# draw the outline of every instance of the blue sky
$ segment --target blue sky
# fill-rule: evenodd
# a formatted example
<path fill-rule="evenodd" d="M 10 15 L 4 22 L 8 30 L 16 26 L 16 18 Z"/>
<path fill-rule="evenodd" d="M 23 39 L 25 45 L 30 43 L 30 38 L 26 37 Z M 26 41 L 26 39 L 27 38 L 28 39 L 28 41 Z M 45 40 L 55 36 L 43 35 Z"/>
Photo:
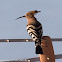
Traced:
<path fill-rule="evenodd" d="M 56 38 L 60 37 L 58 38 L 62 37 L 61 33 L 62 31 L 62 27 L 61 29 L 62 23 L 62 16 L 61 18 L 62 14 L 62 6 L 61 8 L 62 5 L 61 0 L 51 0 L 53 1 L 47 0 L 48 1 L 44 0 L 33 0 L 35 1 L 31 0 L 15 0 L 17 1 L 13 0 L 7 0 L 3 1 L 5 0 L 0 0 L 0 30 L 1 28 L 0 32 L 0 36 L 1 40 L 3 38 L 30 38 L 26 30 L 27 19 L 25 18 L 20 19 L 16 21 L 17 20 L 13 20 L 15 19 L 20 16 L 21 16 L 25 15 L 28 11 L 35 10 L 39 10 L 43 12 L 36 14 L 38 15 L 35 15 L 38 21 L 42 23 L 43 27 L 44 35 L 47 35 L 54 38 Z"/>
<path fill-rule="evenodd" d="M 24 18 L 17 20 L 13 20 L 15 19 L 20 16 L 21 16 L 25 15 L 28 11 L 37 10 L 43 11 L 42 12 L 35 15 L 35 16 L 40 23 L 42 24 L 43 28 L 43 35 L 46 36 L 50 36 L 52 38 L 62 38 L 62 0 L 0 0 L 0 39 L 25 39 L 30 38 L 29 33 L 28 35 L 26 28 L 27 20 L 28 19 Z M 0 49 L 1 53 L 0 54 L 0 59 L 4 58 L 8 59 L 7 58 L 11 56 L 11 54 L 12 54 L 14 53 L 14 54 L 12 57 L 14 56 L 14 58 L 18 58 L 16 57 L 20 58 L 20 57 L 19 53 L 20 55 L 21 49 L 23 49 L 25 44 L 26 47 L 26 43 L 1 43 L 0 46 L 1 44 Z M 32 48 L 31 48 L 30 53 L 32 52 L 32 49 L 34 50 L 34 45 L 34 43 L 27 43 L 27 47 L 28 46 L 31 44 L 33 47 L 33 48 Z M 33 57 L 34 56 L 36 56 L 33 50 L 33 54 L 34 54 Z M 17 51 L 15 54 L 14 51 L 14 47 L 16 52 Z M 9 53 L 7 55 L 7 51 L 8 49 Z M 26 48 L 30 49 L 29 47 Z M 29 57 L 32 57 L 32 54 L 31 56 Z M 12 58 L 8 58 L 10 59 L 12 59 Z M 22 48 L 20 47 L 23 46 Z M 3 52 L 5 51 L 5 53 Z M 19 50 L 20 52 L 18 52 Z M 3 54 L 4 53 L 4 56 Z"/>

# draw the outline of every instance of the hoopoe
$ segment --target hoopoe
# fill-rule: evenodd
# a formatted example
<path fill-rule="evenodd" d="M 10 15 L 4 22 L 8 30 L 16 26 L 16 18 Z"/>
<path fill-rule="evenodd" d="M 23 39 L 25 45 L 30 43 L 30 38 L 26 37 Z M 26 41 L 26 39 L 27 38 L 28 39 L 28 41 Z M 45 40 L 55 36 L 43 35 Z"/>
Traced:
<path fill-rule="evenodd" d="M 35 50 L 36 54 L 43 54 L 43 53 L 41 45 L 42 36 L 43 32 L 41 23 L 37 21 L 37 20 L 34 16 L 35 14 L 40 12 L 42 11 L 40 11 L 34 10 L 36 11 L 31 11 L 27 13 L 25 14 L 27 15 L 17 18 L 16 20 L 23 17 L 26 17 L 28 21 L 27 26 L 27 31 L 33 40 L 34 42 L 35 40 Z"/>

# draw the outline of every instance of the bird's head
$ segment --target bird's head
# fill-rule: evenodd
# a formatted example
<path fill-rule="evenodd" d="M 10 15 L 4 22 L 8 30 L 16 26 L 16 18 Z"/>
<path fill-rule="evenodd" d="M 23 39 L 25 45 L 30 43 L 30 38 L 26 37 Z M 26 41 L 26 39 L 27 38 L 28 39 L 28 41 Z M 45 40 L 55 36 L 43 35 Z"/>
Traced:
<path fill-rule="evenodd" d="M 38 11 L 36 10 L 34 11 L 29 11 L 28 14 L 27 12 L 25 16 L 26 18 L 30 18 L 34 17 L 34 15 L 42 11 Z"/>
<path fill-rule="evenodd" d="M 22 16 L 16 19 L 16 20 L 20 18 L 27 17 L 25 18 L 30 18 L 34 17 L 34 15 L 42 11 L 33 10 L 35 11 L 29 11 L 29 12 L 24 15 L 26 16 Z"/>

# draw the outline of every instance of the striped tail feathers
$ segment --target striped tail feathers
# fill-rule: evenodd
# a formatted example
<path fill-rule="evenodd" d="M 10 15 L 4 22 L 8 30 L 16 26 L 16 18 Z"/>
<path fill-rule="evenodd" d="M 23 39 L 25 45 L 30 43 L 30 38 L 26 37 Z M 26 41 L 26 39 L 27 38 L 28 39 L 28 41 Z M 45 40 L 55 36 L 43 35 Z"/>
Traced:
<path fill-rule="evenodd" d="M 38 54 L 43 54 L 43 51 L 41 45 L 36 45 L 35 49 L 35 53 Z"/>
<path fill-rule="evenodd" d="M 27 27 L 27 31 L 33 40 L 34 42 L 35 40 L 35 50 L 36 54 L 43 54 L 41 46 L 41 40 L 42 34 L 42 30 L 41 26 L 37 28 L 36 27 L 32 25 L 28 25 Z"/>

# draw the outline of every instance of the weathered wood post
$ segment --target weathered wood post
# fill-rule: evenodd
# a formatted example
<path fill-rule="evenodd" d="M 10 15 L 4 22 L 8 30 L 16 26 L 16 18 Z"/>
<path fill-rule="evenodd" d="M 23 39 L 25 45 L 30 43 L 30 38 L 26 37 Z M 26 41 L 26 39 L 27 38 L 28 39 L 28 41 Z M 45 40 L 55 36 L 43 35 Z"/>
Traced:
<path fill-rule="evenodd" d="M 40 62 L 55 62 L 55 59 L 53 47 L 51 40 L 49 36 L 43 36 L 43 39 L 41 45 L 43 50 L 43 54 L 39 54 L 40 58 Z"/>

